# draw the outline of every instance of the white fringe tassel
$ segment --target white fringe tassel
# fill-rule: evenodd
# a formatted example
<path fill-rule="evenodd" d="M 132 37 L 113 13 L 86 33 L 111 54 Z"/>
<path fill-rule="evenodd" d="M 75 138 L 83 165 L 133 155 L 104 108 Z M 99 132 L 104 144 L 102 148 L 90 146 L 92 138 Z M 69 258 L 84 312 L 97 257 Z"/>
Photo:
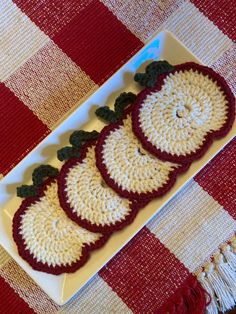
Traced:
<path fill-rule="evenodd" d="M 218 314 L 218 312 L 217 303 L 214 295 L 213 292 L 212 288 L 207 281 L 205 276 L 206 276 L 205 272 L 199 272 L 197 275 L 197 277 L 202 286 L 209 294 L 211 298 L 211 302 L 208 306 L 206 312 L 209 314 Z"/>
<path fill-rule="evenodd" d="M 234 307 L 236 303 L 236 237 L 234 237 L 229 243 L 222 246 L 220 251 L 213 256 L 212 261 L 207 263 L 202 267 L 202 271 L 198 271 L 196 274 L 199 281 L 205 290 L 210 294 L 211 298 L 211 302 L 207 308 L 206 314 L 216 314 L 220 311 L 224 312 Z"/>
<path fill-rule="evenodd" d="M 236 268 L 236 238 L 234 238 L 230 244 L 231 245 L 223 245 L 222 247 L 222 251 L 225 258 L 232 269 L 235 270 Z"/>

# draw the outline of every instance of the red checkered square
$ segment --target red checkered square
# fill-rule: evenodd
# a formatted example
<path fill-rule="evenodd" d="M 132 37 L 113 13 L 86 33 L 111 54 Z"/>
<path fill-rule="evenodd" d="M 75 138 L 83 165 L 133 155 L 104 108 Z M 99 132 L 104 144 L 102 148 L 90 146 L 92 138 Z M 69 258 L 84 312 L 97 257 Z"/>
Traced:
<path fill-rule="evenodd" d="M 235 182 L 236 174 L 236 138 L 226 146 L 224 150 L 215 157 L 200 173 L 196 175 L 195 179 L 202 187 L 206 191 L 221 205 L 236 219 L 236 196 L 235 198 L 236 190 L 236 180 Z"/>
<path fill-rule="evenodd" d="M 56 34 L 76 16 L 85 6 L 89 4 L 93 0 L 68 0 L 64 1 L 60 0 L 39 0 L 35 1 L 29 0 L 14 0 L 18 7 L 47 35 L 52 36 Z"/>
<path fill-rule="evenodd" d="M 235 41 L 236 39 L 236 25 L 234 16 L 236 15 L 236 8 L 235 1 L 229 0 L 213 0 L 215 1 L 209 0 L 192 0 L 192 1 L 199 9 L 202 12 L 219 27 L 222 31 L 223 32 L 228 35 L 231 39 Z"/>
<path fill-rule="evenodd" d="M 145 227 L 140 231 L 138 235 L 99 272 L 99 274 L 128 306 L 134 313 L 157 313 L 161 306 L 167 301 L 189 276 L 189 272 L 184 266 L 155 236 L 149 229 Z"/>
<path fill-rule="evenodd" d="M 101 84 L 135 53 L 138 49 L 142 47 L 143 43 L 124 26 L 103 4 L 96 0 L 92 2 L 87 6 L 56 35 L 52 38 L 58 46 L 76 63 L 98 84 Z"/>
<path fill-rule="evenodd" d="M 19 161 L 39 143 L 42 138 L 46 136 L 50 131 L 16 96 L 3 84 L 1 82 L 0 87 L 1 110 L 0 115 L 1 115 L 0 132 L 0 147 L 2 148 L 0 152 L 0 173 L 5 174 Z"/>
<path fill-rule="evenodd" d="M 0 304 L 1 314 L 16 313 L 32 314 L 35 313 L 29 306 L 15 291 L 6 283 L 4 279 L 0 276 L 0 291 L 3 292 L 4 290 L 4 297 L 1 293 L 0 302 Z"/>

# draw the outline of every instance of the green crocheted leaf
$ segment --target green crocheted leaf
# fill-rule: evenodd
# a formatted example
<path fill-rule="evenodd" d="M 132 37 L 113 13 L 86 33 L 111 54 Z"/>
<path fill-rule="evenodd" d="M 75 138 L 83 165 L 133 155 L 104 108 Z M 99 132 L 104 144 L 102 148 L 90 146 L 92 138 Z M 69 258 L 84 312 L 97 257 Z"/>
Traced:
<path fill-rule="evenodd" d="M 53 177 L 57 176 L 59 172 L 58 169 L 55 168 L 49 165 L 40 165 L 40 166 L 36 168 L 33 172 L 32 177 L 33 185 L 23 185 L 19 187 L 17 187 L 17 196 L 24 198 L 25 198 L 38 195 L 37 194 L 37 188 L 43 183 L 45 179 L 49 177 Z"/>
<path fill-rule="evenodd" d="M 148 75 L 145 73 L 136 73 L 134 77 L 134 80 L 140 84 L 142 86 L 146 86 L 147 84 L 148 79 L 149 81 L 149 75 Z"/>
<path fill-rule="evenodd" d="M 53 167 L 49 165 L 40 165 L 40 166 L 36 168 L 33 172 L 32 177 L 33 184 L 34 186 L 38 186 L 42 184 L 46 178 L 50 177 L 54 177 L 58 175 L 59 172 L 58 169 Z"/>
<path fill-rule="evenodd" d="M 147 80 L 146 87 L 151 88 L 153 88 L 155 86 L 157 79 L 157 77 L 155 76 L 153 77 L 151 77 Z"/>
<path fill-rule="evenodd" d="M 170 72 L 174 70 L 174 66 L 173 66 L 166 61 L 154 61 L 147 66 L 145 70 L 145 73 L 136 73 L 134 77 L 134 80 L 140 84 L 142 86 L 148 87 L 149 88 L 153 88 L 155 85 L 158 78 L 161 74 Z"/>
<path fill-rule="evenodd" d="M 96 110 L 95 113 L 97 116 L 98 117 L 107 122 L 113 123 L 117 121 L 117 114 L 112 110 L 108 107 L 106 106 L 102 107 L 101 107 Z"/>
<path fill-rule="evenodd" d="M 167 62 L 168 61 L 162 60 L 164 61 L 154 61 L 147 66 L 146 69 L 146 74 L 153 75 L 159 75 L 165 73 L 167 73 L 173 70 L 175 68 L 172 65 Z"/>
<path fill-rule="evenodd" d="M 98 138 L 99 133 L 98 132 L 94 130 L 90 132 L 89 132 L 82 130 L 77 130 L 79 131 L 74 131 L 71 135 L 69 140 L 71 145 L 76 148 L 79 149 L 80 149 L 83 143 L 90 140 L 94 140 Z"/>
<path fill-rule="evenodd" d="M 33 185 L 23 185 L 19 187 L 17 187 L 17 196 L 23 198 L 25 198 L 35 196 L 37 195 L 37 187 Z"/>
<path fill-rule="evenodd" d="M 95 113 L 100 118 L 106 121 L 107 122 L 114 123 L 118 121 L 121 117 L 123 113 L 125 108 L 136 100 L 136 95 L 131 92 L 125 93 L 127 92 L 123 92 L 116 98 L 114 106 L 114 111 L 110 109 L 110 108 L 106 106 L 98 108 Z"/>
<path fill-rule="evenodd" d="M 123 114 L 125 108 L 129 105 L 135 102 L 136 98 L 136 95 L 131 92 L 125 93 L 127 92 L 124 92 L 120 94 L 120 95 L 115 101 L 114 107 L 117 118 L 120 118 Z"/>
<path fill-rule="evenodd" d="M 76 158 L 80 157 L 80 153 L 78 149 L 77 149 L 73 147 L 68 146 L 64 147 L 57 151 L 57 158 L 61 161 L 68 160 L 68 159 L 76 157 Z"/>

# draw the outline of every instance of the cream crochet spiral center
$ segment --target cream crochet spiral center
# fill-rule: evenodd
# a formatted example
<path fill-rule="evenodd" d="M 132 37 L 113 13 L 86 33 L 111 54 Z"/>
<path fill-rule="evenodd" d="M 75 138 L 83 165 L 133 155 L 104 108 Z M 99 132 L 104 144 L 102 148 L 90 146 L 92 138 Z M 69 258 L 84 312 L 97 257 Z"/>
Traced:
<path fill-rule="evenodd" d="M 142 193 L 151 192 L 160 188 L 168 181 L 170 173 L 174 168 L 178 167 L 178 165 L 170 162 L 164 162 L 155 157 L 142 148 L 142 145 L 132 132 L 132 126 L 131 117 L 129 114 L 121 126 L 110 133 L 105 140 L 102 152 L 103 161 L 111 178 L 124 190 L 127 190 L 133 192 Z"/>
<path fill-rule="evenodd" d="M 73 208 L 73 212 L 77 214 L 80 218 L 85 219 L 91 223 L 99 226 L 112 225 L 125 219 L 126 216 L 131 212 L 130 201 L 119 196 L 111 189 L 104 182 L 99 171 L 96 166 L 94 146 L 93 146 L 88 149 L 88 151 L 82 163 L 79 162 L 69 170 L 66 179 L 66 194 L 71 208 Z"/>
<path fill-rule="evenodd" d="M 22 216 L 21 220 L 20 233 L 22 236 L 26 247 L 38 262 L 41 262 L 50 266 L 61 266 L 70 265 L 80 259 L 82 253 L 82 249 L 85 243 L 90 244 L 96 242 L 101 236 L 101 234 L 88 231 L 80 227 L 68 218 L 60 206 L 57 194 L 57 183 L 51 183 L 47 188 L 44 196 L 40 198 L 37 202 L 29 206 L 26 212 Z"/>
<path fill-rule="evenodd" d="M 142 103 L 139 114 L 139 120 L 142 131 L 147 138 L 153 145 L 161 150 L 171 154 L 180 155 L 185 155 L 195 152 L 203 143 L 205 137 L 208 132 L 219 130 L 224 124 L 227 118 L 227 101 L 224 93 L 216 83 L 209 77 L 193 69 L 169 74 L 165 79 L 161 91 L 157 92 L 152 92 Z"/>

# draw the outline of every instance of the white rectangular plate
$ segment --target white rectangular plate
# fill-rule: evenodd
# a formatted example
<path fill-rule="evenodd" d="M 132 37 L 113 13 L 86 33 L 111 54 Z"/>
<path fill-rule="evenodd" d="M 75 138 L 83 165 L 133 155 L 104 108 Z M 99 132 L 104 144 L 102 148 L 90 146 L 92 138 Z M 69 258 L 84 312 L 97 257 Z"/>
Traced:
<path fill-rule="evenodd" d="M 104 247 L 92 253 L 90 258 L 86 265 L 73 274 L 66 274 L 57 276 L 35 271 L 23 260 L 19 256 L 15 245 L 12 238 L 11 225 L 13 216 L 21 201 L 16 195 L 16 187 L 23 183 L 26 184 L 30 182 L 32 171 L 38 164 L 47 163 L 59 167 L 61 163 L 56 159 L 56 150 L 68 144 L 68 139 L 73 130 L 78 129 L 90 130 L 94 129 L 99 130 L 105 125 L 96 118 L 94 112 L 98 105 L 110 105 L 114 103 L 114 99 L 123 91 L 131 91 L 137 93 L 139 89 L 138 85 L 134 82 L 133 77 L 136 71 L 144 70 L 145 65 L 151 60 L 164 59 L 173 64 L 182 63 L 188 61 L 201 62 L 193 54 L 168 32 L 163 32 L 158 34 L 128 62 L 118 71 L 97 91 L 79 107 L 47 137 L 2 180 L 0 186 L 0 205 L 2 210 L 0 212 L 0 243 L 14 259 L 31 277 L 56 303 L 60 305 L 64 304 L 105 264 L 169 201 L 208 161 L 232 139 L 235 134 L 235 124 L 231 131 L 227 136 L 220 140 L 215 141 L 205 155 L 199 160 L 194 162 L 186 173 L 179 176 L 175 185 L 166 195 L 153 201 L 145 208 L 141 210 L 132 224 L 121 231 L 113 234 Z"/>

